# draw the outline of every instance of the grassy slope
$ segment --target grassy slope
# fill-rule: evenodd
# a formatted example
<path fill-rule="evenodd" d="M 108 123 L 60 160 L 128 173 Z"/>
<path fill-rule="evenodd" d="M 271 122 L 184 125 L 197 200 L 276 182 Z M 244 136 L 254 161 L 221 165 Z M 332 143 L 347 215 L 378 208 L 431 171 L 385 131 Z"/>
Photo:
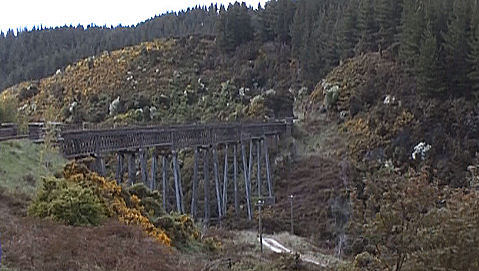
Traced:
<path fill-rule="evenodd" d="M 47 155 L 42 145 L 37 145 L 27 140 L 16 140 L 14 141 L 0 142 L 0 186 L 11 192 L 20 192 L 32 195 L 40 183 L 41 177 L 52 175 L 61 170 L 66 161 L 57 151 Z M 47 168 L 45 161 L 50 160 L 50 164 Z"/>
<path fill-rule="evenodd" d="M 41 177 L 52 175 L 57 171 L 61 170 L 66 161 L 58 152 L 52 152 L 49 156 L 50 166 L 46 167 L 44 162 L 45 152 L 42 147 L 27 140 L 11 140 L 13 141 L 0 142 L 0 189 L 4 189 L 10 193 L 21 193 L 29 195 L 33 195 L 40 183 Z M 17 270 L 6 265 L 5 261 L 8 248 L 5 242 L 2 242 L 4 254 L 0 271 L 13 271 Z M 1 211 L 3 221 L 11 220 L 7 213 L 12 210 L 9 208 Z M 5 233 L 5 229 L 1 229 L 0 233 Z M 2 237 L 6 237 L 4 234 Z"/>

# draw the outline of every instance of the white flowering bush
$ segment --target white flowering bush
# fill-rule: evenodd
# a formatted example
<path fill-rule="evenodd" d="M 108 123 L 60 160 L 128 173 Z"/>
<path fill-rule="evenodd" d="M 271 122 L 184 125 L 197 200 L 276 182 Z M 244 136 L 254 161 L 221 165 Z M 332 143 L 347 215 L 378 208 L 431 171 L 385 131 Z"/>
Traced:
<path fill-rule="evenodd" d="M 425 160 L 426 155 L 428 151 L 432 148 L 432 146 L 424 142 L 421 142 L 415 146 L 412 155 L 412 159 L 415 160 L 419 159 L 420 158 L 421 160 Z"/>

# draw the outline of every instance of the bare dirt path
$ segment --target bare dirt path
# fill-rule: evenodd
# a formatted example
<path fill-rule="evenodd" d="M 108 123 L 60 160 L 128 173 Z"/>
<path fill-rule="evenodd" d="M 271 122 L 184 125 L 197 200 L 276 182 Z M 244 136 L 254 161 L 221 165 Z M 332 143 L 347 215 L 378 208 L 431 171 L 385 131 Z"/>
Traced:
<path fill-rule="evenodd" d="M 263 246 L 267 248 L 275 253 L 298 254 L 300 259 L 304 262 L 311 263 L 318 266 L 325 268 L 331 267 L 331 264 L 338 264 L 340 261 L 337 259 L 324 255 L 316 253 L 312 251 L 300 253 L 290 248 L 288 248 L 272 237 L 265 236 L 263 239 Z M 259 237 L 258 240 L 259 243 Z"/>

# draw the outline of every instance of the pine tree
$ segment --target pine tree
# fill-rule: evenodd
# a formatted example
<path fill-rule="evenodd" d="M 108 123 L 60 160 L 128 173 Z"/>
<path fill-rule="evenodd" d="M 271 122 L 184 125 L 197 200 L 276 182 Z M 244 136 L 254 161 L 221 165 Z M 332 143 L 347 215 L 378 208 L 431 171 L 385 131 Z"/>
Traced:
<path fill-rule="evenodd" d="M 385 49 L 391 45 L 394 41 L 395 29 L 395 24 L 394 3 L 398 1 L 395 0 L 377 0 L 375 7 L 375 12 L 378 25 L 378 29 L 377 38 L 380 49 Z"/>
<path fill-rule="evenodd" d="M 245 42 L 253 40 L 254 34 L 254 30 L 251 24 L 251 16 L 248 8 L 244 3 L 240 5 L 237 1 L 234 5 L 230 4 L 227 11 L 222 7 L 220 7 L 220 15 L 217 26 L 217 41 L 220 48 L 226 51 L 232 51 L 239 45 Z"/>
<path fill-rule="evenodd" d="M 291 40 L 290 31 L 290 27 L 293 21 L 294 16 L 296 8 L 294 2 L 289 0 L 279 0 L 278 15 L 276 19 L 275 27 L 275 31 L 277 39 L 282 42 L 288 42 Z"/>
<path fill-rule="evenodd" d="M 290 29 L 295 15 L 296 7 L 295 2 L 288 0 L 277 0 L 267 2 L 265 9 L 261 11 L 260 16 L 262 24 L 259 31 L 263 41 L 269 41 L 276 40 L 282 42 L 291 42 L 291 33 Z"/>
<path fill-rule="evenodd" d="M 362 53 L 374 51 L 377 51 L 376 33 L 378 32 L 377 25 L 375 18 L 373 0 L 360 0 L 359 11 L 358 24 L 360 32 L 360 38 L 359 42 L 356 47 L 356 53 Z"/>
<path fill-rule="evenodd" d="M 418 59 L 416 64 L 417 78 L 418 90 L 423 93 L 428 94 L 436 93 L 445 91 L 441 84 L 441 71 L 438 59 L 437 48 L 437 39 L 433 33 L 431 25 L 427 24 L 420 46 Z"/>
<path fill-rule="evenodd" d="M 326 35 L 325 49 L 324 50 L 323 56 L 325 59 L 326 65 L 323 69 L 325 75 L 333 68 L 339 65 L 340 55 L 340 49 L 338 45 L 338 40 L 340 39 L 339 30 L 339 24 L 338 22 L 339 14 L 335 14 L 332 12 L 330 12 L 326 19 L 325 31 Z"/>
<path fill-rule="evenodd" d="M 470 52 L 467 57 L 467 60 L 470 65 L 470 68 L 468 73 L 467 76 L 470 81 L 472 89 L 473 92 L 479 91 L 479 27 L 476 27 L 475 32 L 474 30 L 474 35 L 471 35 L 471 38 L 469 43 L 471 48 Z"/>
<path fill-rule="evenodd" d="M 415 63 L 419 54 L 424 26 L 425 24 L 423 8 L 419 1 L 420 0 L 404 0 L 403 10 L 401 20 L 399 39 L 400 40 L 399 57 L 400 62 L 405 65 L 407 71 L 414 71 Z"/>
<path fill-rule="evenodd" d="M 349 58 L 354 56 L 354 49 L 359 40 L 358 31 L 359 33 L 358 24 L 358 2 L 354 0 L 349 2 L 344 15 L 344 20 L 341 27 L 340 40 L 339 46 L 341 53 L 341 59 Z"/>
<path fill-rule="evenodd" d="M 468 86 L 467 74 L 469 69 L 466 57 L 469 51 L 468 41 L 467 37 L 470 28 L 468 10 L 468 6 L 464 0 L 459 0 L 454 2 L 454 7 L 447 26 L 447 32 L 442 34 L 444 41 L 443 45 L 445 52 L 445 69 L 449 69 L 446 75 L 446 79 L 448 84 L 448 88 L 455 91 L 462 92 L 466 90 Z"/>
<path fill-rule="evenodd" d="M 267 2 L 264 9 L 258 9 L 259 18 L 260 24 L 260 28 L 258 29 L 258 33 L 261 42 L 271 41 L 274 40 L 274 34 L 273 23 L 275 15 L 275 11 L 277 3 L 276 1 L 269 1 L 271 2 Z"/>
<path fill-rule="evenodd" d="M 297 4 L 298 5 L 294 16 L 292 24 L 290 28 L 291 44 L 293 55 L 298 58 L 300 54 L 304 47 L 304 42 L 306 34 L 306 5 L 305 1 L 302 1 Z"/>
<path fill-rule="evenodd" d="M 254 36 L 254 30 L 252 26 L 251 19 L 250 9 L 247 7 L 245 2 L 242 2 L 242 3 L 237 12 L 236 23 L 236 29 L 238 29 L 238 34 L 237 39 L 236 41 L 237 45 L 253 40 Z"/>
<path fill-rule="evenodd" d="M 329 16 L 334 17 L 335 13 L 327 9 L 322 1 L 309 0 L 298 4 L 292 27 L 292 38 L 293 52 L 294 56 L 298 58 L 301 66 L 301 74 L 302 78 L 307 84 L 314 85 L 324 74 L 324 69 L 327 65 L 327 59 L 326 55 L 332 53 L 336 56 L 335 47 L 333 51 L 328 52 L 328 47 L 327 43 L 335 43 L 328 31 L 328 23 L 334 22 L 326 17 Z M 298 33 L 294 33 L 293 29 L 298 30 Z"/>
<path fill-rule="evenodd" d="M 473 0 L 471 6 L 471 25 L 474 27 L 479 27 L 479 1 L 477 0 Z"/>

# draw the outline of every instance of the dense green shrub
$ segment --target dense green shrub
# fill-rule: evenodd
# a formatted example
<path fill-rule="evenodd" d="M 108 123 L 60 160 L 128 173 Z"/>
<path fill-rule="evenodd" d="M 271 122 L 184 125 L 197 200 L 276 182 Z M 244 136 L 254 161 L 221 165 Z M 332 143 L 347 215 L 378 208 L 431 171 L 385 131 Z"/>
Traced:
<path fill-rule="evenodd" d="M 86 107 L 86 113 L 84 116 L 87 121 L 96 123 L 104 121 L 107 116 L 108 116 L 109 112 L 108 113 L 110 103 L 111 101 L 110 97 L 108 95 L 104 94 L 96 95 L 97 94 L 91 96 L 91 98 L 89 102 Z"/>
<path fill-rule="evenodd" d="M 157 219 L 157 218 L 166 214 L 162 206 L 162 199 L 159 191 L 152 191 L 148 189 L 145 185 L 140 183 L 141 184 L 136 184 L 131 186 L 127 188 L 125 192 L 129 193 L 131 195 L 135 195 L 141 200 L 141 204 L 144 209 L 145 215 L 151 220 Z"/>
<path fill-rule="evenodd" d="M 19 91 L 18 98 L 22 101 L 31 98 L 39 93 L 38 85 L 30 85 L 30 86 L 23 88 Z"/>
<path fill-rule="evenodd" d="M 29 208 L 29 214 L 43 218 L 51 218 L 74 226 L 83 225 L 97 225 L 101 223 L 105 217 L 106 211 L 100 200 L 91 189 L 82 187 L 78 184 L 61 179 L 51 178 L 44 178 L 43 185 L 36 198 Z"/>
<path fill-rule="evenodd" d="M 172 240 L 174 246 L 180 246 L 189 242 L 193 240 L 199 240 L 200 236 L 198 231 L 194 224 L 193 220 L 187 215 L 183 215 L 175 213 L 170 213 L 172 214 L 162 216 L 153 221 L 154 225 L 157 227 L 164 229 L 167 234 Z"/>

